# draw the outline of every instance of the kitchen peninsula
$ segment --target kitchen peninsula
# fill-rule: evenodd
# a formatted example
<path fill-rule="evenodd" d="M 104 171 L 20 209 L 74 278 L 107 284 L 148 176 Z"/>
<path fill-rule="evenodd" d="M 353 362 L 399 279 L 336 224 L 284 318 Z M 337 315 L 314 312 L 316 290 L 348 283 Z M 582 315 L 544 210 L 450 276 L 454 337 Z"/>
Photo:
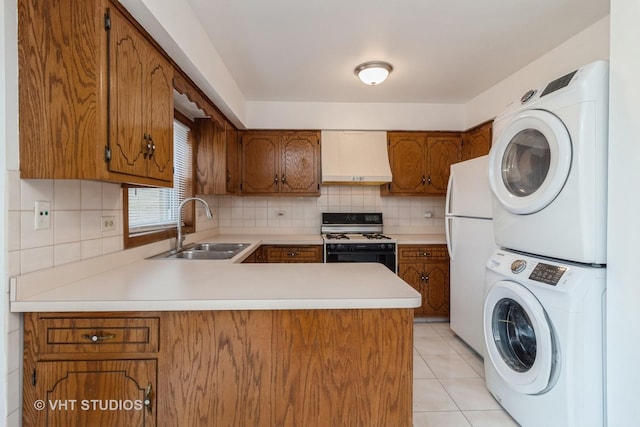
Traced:
<path fill-rule="evenodd" d="M 114 255 L 119 266 L 92 272 L 97 260 L 76 268 L 78 279 L 67 283 L 56 282 L 56 272 L 49 271 L 49 283 L 42 284 L 40 272 L 12 279 L 11 310 L 25 312 L 24 425 L 74 424 L 147 425 L 325 425 L 410 426 L 412 422 L 412 362 L 413 308 L 420 304 L 420 295 L 381 264 L 241 264 L 242 259 L 265 240 L 243 237 L 251 246 L 230 261 L 174 260 L 126 260 L 126 255 Z M 96 403 L 72 411 L 54 404 L 71 401 Z M 100 404 L 114 403 L 118 410 L 101 410 Z M 294 239 L 298 243 L 317 243 L 314 237 Z M 35 410 L 39 401 L 45 402 L 43 410 Z"/>

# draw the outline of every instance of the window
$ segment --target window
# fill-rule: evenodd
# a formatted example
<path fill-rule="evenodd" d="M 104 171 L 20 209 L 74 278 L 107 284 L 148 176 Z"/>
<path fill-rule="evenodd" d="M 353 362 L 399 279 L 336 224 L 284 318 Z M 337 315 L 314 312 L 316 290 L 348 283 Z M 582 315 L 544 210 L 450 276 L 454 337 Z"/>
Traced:
<path fill-rule="evenodd" d="M 193 146 L 189 119 L 181 117 L 178 112 L 174 121 L 174 167 L 173 188 L 151 188 L 126 186 L 124 195 L 125 205 L 124 213 L 127 226 L 125 230 L 125 247 L 129 248 L 175 236 L 176 223 L 178 219 L 178 207 L 182 200 L 193 195 Z M 193 225 L 193 214 L 186 211 L 183 217 L 186 226 Z"/>

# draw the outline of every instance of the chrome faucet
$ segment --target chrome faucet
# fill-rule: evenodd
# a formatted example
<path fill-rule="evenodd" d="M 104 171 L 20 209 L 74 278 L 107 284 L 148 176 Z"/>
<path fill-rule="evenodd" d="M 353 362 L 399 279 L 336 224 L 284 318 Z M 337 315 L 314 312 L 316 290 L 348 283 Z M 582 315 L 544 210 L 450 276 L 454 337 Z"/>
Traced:
<path fill-rule="evenodd" d="M 182 222 L 181 220 L 182 210 L 185 204 L 190 201 L 199 201 L 204 205 L 206 214 L 208 219 L 210 220 L 214 217 L 209 206 L 206 201 L 200 198 L 196 197 L 190 197 L 184 199 L 180 204 L 178 208 L 177 229 L 176 246 L 175 250 L 180 250 L 184 239 L 182 231 Z"/>

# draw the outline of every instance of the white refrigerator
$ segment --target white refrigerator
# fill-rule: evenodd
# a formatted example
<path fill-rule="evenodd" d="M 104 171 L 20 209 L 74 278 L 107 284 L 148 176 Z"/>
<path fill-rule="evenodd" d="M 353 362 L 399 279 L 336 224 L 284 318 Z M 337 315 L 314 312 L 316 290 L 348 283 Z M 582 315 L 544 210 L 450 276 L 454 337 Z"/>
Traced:
<path fill-rule="evenodd" d="M 484 358 L 485 348 L 483 332 L 483 315 L 485 265 L 495 249 L 491 209 L 491 194 L 488 178 L 488 155 L 452 165 L 445 204 L 446 221 L 445 225 L 447 245 L 450 258 L 450 327 L 456 334 Z"/>

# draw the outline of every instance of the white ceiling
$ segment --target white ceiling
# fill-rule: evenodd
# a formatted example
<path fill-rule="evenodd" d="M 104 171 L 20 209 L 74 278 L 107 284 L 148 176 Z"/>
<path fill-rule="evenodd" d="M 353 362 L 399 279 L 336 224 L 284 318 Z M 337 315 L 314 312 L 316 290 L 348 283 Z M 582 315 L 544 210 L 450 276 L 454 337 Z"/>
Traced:
<path fill-rule="evenodd" d="M 464 103 L 552 49 L 609 13 L 609 0 L 244 0 L 188 0 L 247 101 L 373 102 L 424 103 Z M 392 63 L 394 71 L 382 86 L 369 87 L 359 82 L 352 71 L 360 62 L 382 60 Z"/>

